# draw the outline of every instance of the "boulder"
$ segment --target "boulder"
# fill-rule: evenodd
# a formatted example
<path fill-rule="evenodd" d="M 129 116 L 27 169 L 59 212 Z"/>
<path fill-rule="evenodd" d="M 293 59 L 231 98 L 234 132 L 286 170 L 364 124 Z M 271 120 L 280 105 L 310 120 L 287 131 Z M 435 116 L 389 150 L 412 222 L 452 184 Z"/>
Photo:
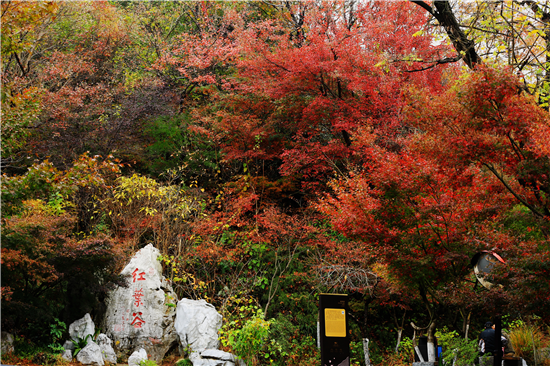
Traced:
<path fill-rule="evenodd" d="M 74 351 L 75 350 L 75 346 L 73 342 L 70 340 L 68 340 L 64 342 L 63 347 L 66 350 Z"/>
<path fill-rule="evenodd" d="M 192 362 L 193 366 L 234 366 L 234 364 L 230 363 L 226 365 L 227 362 L 225 361 L 209 359 L 204 359 L 201 357 L 199 352 L 192 352 L 189 356 L 189 360 Z"/>
<path fill-rule="evenodd" d="M 116 364 L 117 358 L 116 354 L 112 346 L 112 342 L 104 333 L 98 335 L 96 342 L 99 345 L 103 358 L 106 363 Z"/>
<path fill-rule="evenodd" d="M 244 362 L 232 354 L 220 350 L 214 349 L 208 349 L 201 352 L 192 352 L 189 357 L 189 360 L 192 362 L 193 366 L 247 366 Z"/>
<path fill-rule="evenodd" d="M 84 339 L 88 335 L 94 336 L 95 332 L 95 326 L 91 318 L 90 314 L 87 313 L 84 317 L 75 321 L 69 325 L 69 332 L 70 338 L 76 341 L 79 338 Z"/>
<path fill-rule="evenodd" d="M 141 361 L 146 360 L 148 359 L 146 350 L 142 348 L 139 349 L 139 350 L 132 353 L 128 360 L 128 366 L 139 366 Z"/>
<path fill-rule="evenodd" d="M 76 357 L 77 361 L 85 365 L 102 366 L 104 365 L 103 356 L 100 348 L 94 341 L 89 341 L 87 345 L 79 351 Z"/>
<path fill-rule="evenodd" d="M 229 361 L 234 363 L 236 362 L 236 358 L 233 354 L 216 349 L 208 349 L 200 353 L 201 358 L 211 359 L 215 359 L 225 361 Z"/>
<path fill-rule="evenodd" d="M 13 342 L 14 344 L 14 339 L 13 335 L 7 332 L 3 331 L 2 331 L 0 335 L 1 335 L 1 353 L 4 354 L 13 353 L 14 351 L 14 347 Z"/>
<path fill-rule="evenodd" d="M 120 274 L 127 277 L 127 287 L 118 287 L 110 292 L 106 300 L 107 309 L 102 326 L 106 334 L 113 342 L 113 347 L 117 354 L 126 357 L 136 349 L 144 348 L 152 360 L 160 362 L 171 347 L 177 344 L 177 335 L 174 328 L 175 308 L 176 296 L 169 283 L 162 275 L 162 268 L 158 259 L 160 252 L 150 244 L 137 252 Z"/>
<path fill-rule="evenodd" d="M 62 355 L 62 358 L 69 362 L 71 362 L 73 358 L 72 351 L 73 350 L 67 349 L 66 348 Z"/>
<path fill-rule="evenodd" d="M 215 307 L 204 300 L 197 300 L 183 299 L 178 302 L 176 313 L 175 328 L 177 333 L 182 347 L 188 349 L 192 352 L 201 352 L 207 349 L 217 349 L 219 345 L 218 336 L 218 332 L 222 325 L 222 316 L 216 311 Z"/>

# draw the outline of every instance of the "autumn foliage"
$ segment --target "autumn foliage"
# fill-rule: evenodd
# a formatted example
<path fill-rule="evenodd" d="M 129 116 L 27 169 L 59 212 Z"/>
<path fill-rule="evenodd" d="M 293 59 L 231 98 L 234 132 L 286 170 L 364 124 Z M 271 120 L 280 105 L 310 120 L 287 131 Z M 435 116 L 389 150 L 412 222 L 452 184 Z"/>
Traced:
<path fill-rule="evenodd" d="M 261 353 L 277 355 L 279 364 L 315 364 L 316 293 L 342 290 L 352 295 L 352 340 L 373 339 L 373 359 L 380 364 L 385 350 L 394 349 L 398 334 L 413 335 L 409 323 L 449 327 L 464 333 L 498 313 L 549 321 L 550 120 L 545 105 L 544 70 L 518 75 L 517 64 L 483 58 L 478 45 L 466 55 L 443 18 L 444 2 L 353 1 L 289 2 L 2 2 L 2 326 L 18 334 L 47 345 L 33 329 L 45 329 L 55 317 L 69 322 L 89 311 L 101 317 L 104 293 L 119 280 L 116 275 L 127 255 L 151 242 L 161 250 L 165 274 L 180 297 L 203 298 L 215 304 L 229 320 L 224 332 L 238 332 L 248 318 L 264 317 L 274 329 L 289 329 L 270 336 Z M 473 275 L 470 260 L 479 251 L 496 251 L 507 261 L 489 276 L 502 287 L 482 288 Z M 459 36 L 468 38 L 483 29 L 472 20 L 472 30 Z M 467 18 L 467 4 L 455 13 Z M 86 299 L 78 307 L 73 300 L 78 296 Z"/>

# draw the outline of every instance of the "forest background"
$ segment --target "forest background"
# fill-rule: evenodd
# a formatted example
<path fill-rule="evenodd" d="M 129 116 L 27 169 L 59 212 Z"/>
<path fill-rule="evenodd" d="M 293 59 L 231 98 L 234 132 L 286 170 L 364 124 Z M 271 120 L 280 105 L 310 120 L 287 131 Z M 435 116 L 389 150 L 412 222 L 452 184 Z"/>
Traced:
<path fill-rule="evenodd" d="M 24 355 L 55 344 L 54 324 L 71 322 L 88 312 L 100 322 L 107 291 L 122 280 L 117 276 L 128 257 L 149 242 L 161 250 L 163 267 L 178 296 L 210 301 L 226 318 L 221 337 L 224 350 L 236 351 L 229 339 L 253 323 L 271 329 L 253 353 L 253 364 L 314 365 L 319 361 L 316 345 L 318 292 L 349 293 L 353 362 L 365 364 L 362 342 L 370 339 L 371 361 L 376 364 L 404 363 L 410 355 L 400 351 L 399 342 L 414 335 L 411 322 L 433 335 L 436 329 L 456 332 L 458 338 L 475 338 L 483 323 L 497 313 L 504 316 L 505 326 L 521 321 L 545 332 L 550 320 L 550 180 L 550 126 L 548 111 L 550 87 L 550 11 L 544 1 L 467 2 L 421 1 L 344 1 L 173 2 L 126 1 L 60 2 L 1 1 L 2 95 L 2 329 L 15 334 L 17 351 Z M 495 251 L 506 261 L 489 278 L 500 285 L 489 290 L 480 286 L 473 275 L 469 259 L 481 251 Z"/>

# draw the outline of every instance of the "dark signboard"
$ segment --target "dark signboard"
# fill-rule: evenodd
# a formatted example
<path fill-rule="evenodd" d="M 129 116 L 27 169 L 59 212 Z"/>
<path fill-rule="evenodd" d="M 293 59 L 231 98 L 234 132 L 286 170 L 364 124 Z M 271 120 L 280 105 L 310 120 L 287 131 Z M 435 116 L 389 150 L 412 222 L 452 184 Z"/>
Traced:
<path fill-rule="evenodd" d="M 347 295 L 341 294 L 319 294 L 319 301 L 320 336 L 321 358 L 321 366 L 350 366 L 350 360 L 349 341 L 350 343 L 349 329 L 347 320 L 348 316 L 348 299 Z"/>

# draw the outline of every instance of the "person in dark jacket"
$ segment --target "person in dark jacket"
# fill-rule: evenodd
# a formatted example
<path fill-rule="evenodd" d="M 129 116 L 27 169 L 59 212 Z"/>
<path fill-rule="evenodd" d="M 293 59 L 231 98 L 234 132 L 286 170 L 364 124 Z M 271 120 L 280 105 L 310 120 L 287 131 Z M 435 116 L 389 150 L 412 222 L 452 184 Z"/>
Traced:
<path fill-rule="evenodd" d="M 497 350 L 494 325 L 492 322 L 485 322 L 485 330 L 481 332 L 480 337 L 481 354 L 486 354 L 495 355 Z"/>

